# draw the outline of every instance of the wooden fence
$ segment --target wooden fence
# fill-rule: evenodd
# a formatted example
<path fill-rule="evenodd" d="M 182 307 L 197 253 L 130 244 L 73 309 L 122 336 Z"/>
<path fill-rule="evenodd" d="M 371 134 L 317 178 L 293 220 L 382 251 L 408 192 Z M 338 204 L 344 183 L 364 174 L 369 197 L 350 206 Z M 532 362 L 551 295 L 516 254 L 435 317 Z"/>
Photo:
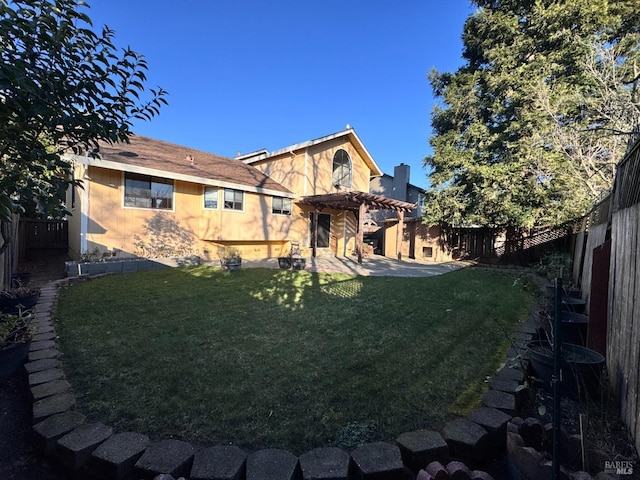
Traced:
<path fill-rule="evenodd" d="M 63 220 L 22 219 L 20 222 L 20 240 L 26 249 L 68 249 L 68 222 Z"/>
<path fill-rule="evenodd" d="M 640 402 L 637 394 L 640 382 L 640 281 L 637 276 L 640 269 L 640 202 L 613 213 L 611 225 L 611 252 L 608 299 L 607 356 L 607 364 L 611 384 L 621 402 L 621 416 L 634 438 L 636 447 L 640 452 L 640 423 L 638 419 L 640 412 Z"/>
<path fill-rule="evenodd" d="M 610 197 L 599 202 L 584 220 L 582 233 L 577 234 L 573 275 L 574 281 L 580 284 L 585 300 L 591 299 L 590 328 L 595 316 L 593 298 L 604 299 L 605 308 L 597 315 L 603 317 L 606 325 L 606 362 L 611 386 L 620 401 L 622 418 L 634 439 L 636 448 L 640 452 L 640 274 L 640 212 L 640 139 L 630 149 L 618 166 L 615 185 Z M 598 270 L 594 266 L 596 252 L 600 256 Z M 607 249 L 610 243 L 610 255 Z"/>

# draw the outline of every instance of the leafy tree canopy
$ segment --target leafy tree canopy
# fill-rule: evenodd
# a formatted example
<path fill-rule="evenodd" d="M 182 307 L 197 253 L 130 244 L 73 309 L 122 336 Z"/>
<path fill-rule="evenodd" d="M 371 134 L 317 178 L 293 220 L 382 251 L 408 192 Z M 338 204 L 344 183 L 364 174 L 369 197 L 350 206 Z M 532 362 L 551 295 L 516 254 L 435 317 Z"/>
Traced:
<path fill-rule="evenodd" d="M 67 213 L 61 199 L 72 179 L 72 165 L 62 157 L 65 151 L 97 153 L 99 141 L 114 142 L 128 142 L 133 119 L 149 119 L 158 114 L 162 104 L 166 104 L 166 92 L 161 89 L 145 89 L 147 65 L 143 57 L 129 48 L 120 50 L 113 44 L 114 32 L 105 26 L 100 33 L 95 33 L 89 16 L 85 12 L 89 6 L 85 2 L 73 0 L 0 0 L 0 170 L 0 221 L 10 222 L 12 211 L 58 216 Z"/>
<path fill-rule="evenodd" d="M 496 227 L 528 227 L 554 225 L 583 215 L 596 197 L 611 187 L 616 163 L 623 155 L 633 129 L 637 128 L 640 117 L 639 91 L 640 11 L 635 0 L 536 0 L 486 1 L 476 0 L 477 11 L 466 20 L 462 36 L 465 64 L 454 73 L 430 71 L 429 79 L 439 103 L 432 112 L 433 136 L 429 139 L 434 152 L 423 161 L 430 170 L 431 188 L 426 201 L 426 220 L 457 225 L 474 224 Z"/>

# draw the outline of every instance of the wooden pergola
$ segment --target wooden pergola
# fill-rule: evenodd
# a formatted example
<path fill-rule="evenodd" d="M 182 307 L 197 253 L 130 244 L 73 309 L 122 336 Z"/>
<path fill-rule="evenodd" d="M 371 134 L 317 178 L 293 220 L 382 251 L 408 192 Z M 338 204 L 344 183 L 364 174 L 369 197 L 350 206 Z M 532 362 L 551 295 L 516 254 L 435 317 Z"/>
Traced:
<path fill-rule="evenodd" d="M 399 256 L 401 249 L 404 213 L 412 211 L 418 205 L 370 193 L 357 191 L 341 192 L 303 197 L 298 203 L 305 205 L 309 205 L 315 208 L 315 213 L 312 228 L 312 254 L 315 258 L 317 251 L 317 233 L 318 213 L 325 209 L 341 210 L 354 212 L 357 220 L 356 250 L 358 259 L 358 263 L 362 264 L 363 253 L 364 221 L 366 212 L 371 209 L 378 210 L 392 210 L 397 212 L 399 222 L 396 243 L 396 251 Z"/>

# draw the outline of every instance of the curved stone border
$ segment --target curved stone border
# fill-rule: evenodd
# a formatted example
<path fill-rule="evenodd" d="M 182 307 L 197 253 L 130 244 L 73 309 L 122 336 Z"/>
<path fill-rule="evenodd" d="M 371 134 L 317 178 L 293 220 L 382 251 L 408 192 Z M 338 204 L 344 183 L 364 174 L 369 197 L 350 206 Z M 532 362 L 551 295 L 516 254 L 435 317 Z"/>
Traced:
<path fill-rule="evenodd" d="M 70 277 L 50 283 L 43 288 L 35 312 L 34 325 L 37 331 L 25 366 L 33 400 L 33 429 L 36 445 L 53 463 L 84 477 L 108 479 L 153 478 L 162 474 L 187 477 L 192 480 L 223 479 L 243 480 L 296 479 L 310 480 L 333 479 L 357 479 L 404 480 L 408 478 L 427 480 L 445 475 L 476 480 L 491 480 L 486 472 L 468 469 L 460 460 L 474 466 L 483 466 L 505 453 L 507 425 L 519 408 L 520 389 L 524 376 L 513 359 L 489 382 L 490 390 L 483 397 L 483 407 L 476 409 L 464 419 L 458 419 L 446 425 L 442 433 L 426 430 L 404 433 L 393 442 L 379 442 L 360 445 L 350 453 L 336 447 L 316 448 L 298 457 L 287 451 L 276 449 L 264 449 L 250 453 L 233 446 L 218 446 L 197 450 L 189 443 L 177 440 L 163 440 L 151 443 L 148 437 L 135 432 L 115 432 L 108 425 L 87 422 L 86 417 L 75 410 L 75 397 L 59 360 L 62 354 L 57 343 L 52 314 L 60 287 L 103 276 L 97 276 Z M 530 319 L 520 327 L 513 341 L 525 343 L 536 330 Z"/>

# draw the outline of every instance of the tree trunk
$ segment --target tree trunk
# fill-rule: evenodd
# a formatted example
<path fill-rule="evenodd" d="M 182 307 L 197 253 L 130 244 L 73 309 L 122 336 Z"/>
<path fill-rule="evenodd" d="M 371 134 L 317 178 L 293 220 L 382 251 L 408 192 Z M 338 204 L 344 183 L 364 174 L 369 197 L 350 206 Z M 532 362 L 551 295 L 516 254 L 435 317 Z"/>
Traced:
<path fill-rule="evenodd" d="M 0 233 L 2 244 L 0 244 L 0 290 L 8 290 L 11 286 L 11 277 L 17 268 L 18 258 L 18 238 L 19 214 L 12 214 L 12 222 L 0 222 Z"/>

